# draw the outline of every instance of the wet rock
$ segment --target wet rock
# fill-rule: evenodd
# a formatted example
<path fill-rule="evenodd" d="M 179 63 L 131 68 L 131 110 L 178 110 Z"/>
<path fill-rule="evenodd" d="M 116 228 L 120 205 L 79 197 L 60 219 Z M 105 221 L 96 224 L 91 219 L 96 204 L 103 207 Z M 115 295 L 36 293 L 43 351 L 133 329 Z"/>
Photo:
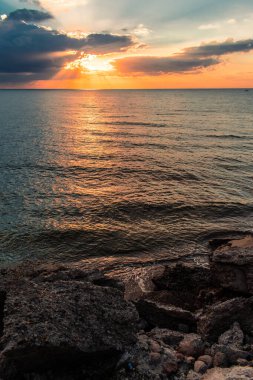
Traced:
<path fill-rule="evenodd" d="M 203 374 L 207 371 L 208 367 L 203 361 L 197 360 L 194 364 L 194 370 L 196 373 Z"/>
<path fill-rule="evenodd" d="M 244 339 L 244 336 L 243 331 L 242 331 L 238 322 L 235 322 L 228 331 L 227 331 L 220 336 L 218 340 L 218 343 L 222 345 L 232 346 L 240 348 L 242 348 Z"/>
<path fill-rule="evenodd" d="M 222 287 L 230 289 L 237 292 L 248 293 L 253 294 L 253 235 L 247 235 L 236 239 L 222 239 L 215 245 L 213 245 L 214 249 L 211 255 L 211 269 L 216 279 Z"/>
<path fill-rule="evenodd" d="M 45 272 L 33 275 L 34 280 L 27 276 L 19 281 L 18 291 L 14 286 L 10 287 L 6 295 L 4 315 L 4 327 L 1 342 L 2 348 L 0 370 L 4 379 L 21 379 L 24 373 L 43 373 L 50 370 L 54 372 L 57 379 L 59 367 L 64 374 L 78 367 L 79 374 L 72 375 L 73 379 L 77 378 L 81 373 L 91 379 L 105 378 L 112 371 L 125 349 L 136 341 L 135 334 L 135 327 L 138 319 L 138 315 L 134 307 L 125 301 L 120 290 L 99 286 L 87 281 L 88 277 L 76 271 L 77 277 L 73 278 L 73 271 L 68 272 L 64 270 L 64 274 L 59 271 L 45 276 Z"/>
<path fill-rule="evenodd" d="M 205 347 L 204 343 L 200 336 L 196 334 L 189 334 L 184 337 L 184 338 L 180 343 L 178 349 L 178 351 L 182 353 L 187 356 L 191 356 L 196 357 L 200 356 L 204 351 Z"/>
<path fill-rule="evenodd" d="M 215 342 L 219 337 L 223 333 L 230 328 L 231 325 L 235 322 L 239 322 L 242 329 L 248 333 L 248 334 L 253 335 L 253 297 L 247 298 L 239 297 L 227 301 L 218 303 L 211 306 L 207 307 L 199 317 L 198 326 L 198 333 L 205 339 L 211 342 Z"/>
<path fill-rule="evenodd" d="M 182 323 L 188 326 L 190 331 L 194 331 L 196 328 L 196 317 L 190 311 L 179 308 L 172 305 L 167 305 L 159 303 L 149 300 L 142 299 L 136 303 L 136 307 L 141 317 L 147 321 L 151 326 L 155 326 L 163 328 L 178 329 L 178 325 Z"/>

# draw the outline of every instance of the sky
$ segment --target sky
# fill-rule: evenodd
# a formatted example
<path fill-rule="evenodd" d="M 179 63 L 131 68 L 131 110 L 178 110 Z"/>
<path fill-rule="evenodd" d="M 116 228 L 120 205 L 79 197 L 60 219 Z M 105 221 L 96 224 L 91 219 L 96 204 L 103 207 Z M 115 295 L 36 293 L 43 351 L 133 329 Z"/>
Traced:
<path fill-rule="evenodd" d="M 241 88 L 253 87 L 253 0 L 247 0 L 108 0 L 0 0 L 0 88 L 63 88 L 78 89 L 173 88 Z"/>

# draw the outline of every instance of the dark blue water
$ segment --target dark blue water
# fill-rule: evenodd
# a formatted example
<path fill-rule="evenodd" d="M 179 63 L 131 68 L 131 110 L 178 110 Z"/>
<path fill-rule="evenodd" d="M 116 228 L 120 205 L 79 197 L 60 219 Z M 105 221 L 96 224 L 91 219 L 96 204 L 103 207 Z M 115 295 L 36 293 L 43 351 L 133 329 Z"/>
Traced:
<path fill-rule="evenodd" d="M 253 222 L 253 91 L 233 90 L 219 90 L 179 91 L 0 91 L 0 264 L 6 264 L 30 259 L 49 260 L 58 262 L 81 261 L 97 268 L 160 261 L 180 256 L 201 258 L 207 251 L 208 240 L 220 232 L 233 231 L 252 231 Z"/>

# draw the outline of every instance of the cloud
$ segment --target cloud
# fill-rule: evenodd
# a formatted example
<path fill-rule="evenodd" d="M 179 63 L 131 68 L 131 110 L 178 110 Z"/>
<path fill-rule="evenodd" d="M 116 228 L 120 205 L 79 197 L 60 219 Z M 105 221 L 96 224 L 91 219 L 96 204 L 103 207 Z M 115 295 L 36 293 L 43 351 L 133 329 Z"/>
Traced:
<path fill-rule="evenodd" d="M 32 22 L 38 22 L 47 20 L 55 18 L 48 12 L 29 9 L 24 9 L 26 8 L 22 9 L 16 10 L 10 13 L 8 17 L 9 20 L 19 21 Z"/>
<path fill-rule="evenodd" d="M 237 41 L 229 40 L 220 43 L 216 42 L 208 44 L 204 44 L 196 47 L 190 47 L 185 49 L 181 52 L 172 56 L 165 57 L 153 56 L 136 56 L 118 59 L 113 62 L 114 67 L 121 73 L 126 74 L 153 75 L 169 74 L 180 73 L 195 72 L 201 69 L 216 65 L 222 62 L 222 56 L 229 54 L 243 52 L 248 52 L 253 50 L 253 39 Z"/>
<path fill-rule="evenodd" d="M 130 36 L 126 35 L 100 34 L 91 34 L 84 36 L 69 36 L 68 34 L 33 24 L 27 21 L 39 21 L 43 12 L 26 10 L 21 10 L 21 12 L 17 11 L 10 14 L 7 19 L 0 21 L 0 82 L 16 82 L 20 81 L 28 82 L 32 80 L 46 79 L 50 78 L 54 75 L 67 63 L 77 58 L 81 53 L 98 54 L 103 54 L 125 50 L 134 44 Z"/>
<path fill-rule="evenodd" d="M 237 20 L 233 18 L 227 20 L 227 24 L 233 25 L 237 23 Z"/>
<path fill-rule="evenodd" d="M 220 27 L 220 25 L 218 24 L 204 24 L 202 25 L 201 25 L 197 28 L 200 30 L 208 30 L 219 29 Z"/>
<path fill-rule="evenodd" d="M 43 8 L 41 2 L 38 0 L 19 0 L 20 3 L 24 3 L 34 5 L 40 8 Z"/>

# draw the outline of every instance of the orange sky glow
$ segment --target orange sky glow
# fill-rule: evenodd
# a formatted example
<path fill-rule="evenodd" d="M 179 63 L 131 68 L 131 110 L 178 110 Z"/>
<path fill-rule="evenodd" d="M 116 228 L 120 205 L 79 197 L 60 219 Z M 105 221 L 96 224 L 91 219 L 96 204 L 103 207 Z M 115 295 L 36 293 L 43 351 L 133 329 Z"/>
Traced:
<path fill-rule="evenodd" d="M 253 17 L 253 3 L 247 0 L 242 0 L 239 6 L 235 0 L 220 2 L 216 0 L 208 1 L 204 8 L 200 0 L 190 0 L 187 5 L 181 0 L 176 5 L 171 1 L 158 0 L 156 7 L 150 0 L 142 1 L 136 5 L 130 0 L 125 0 L 110 10 L 112 0 L 66 0 L 59 0 L 35 2 L 31 0 L 22 1 L 26 8 L 19 9 L 20 0 L 9 0 L 0 5 L 0 61 L 0 88 L 77 89 L 113 89 L 204 88 L 253 88 L 253 42 L 251 28 Z"/>

